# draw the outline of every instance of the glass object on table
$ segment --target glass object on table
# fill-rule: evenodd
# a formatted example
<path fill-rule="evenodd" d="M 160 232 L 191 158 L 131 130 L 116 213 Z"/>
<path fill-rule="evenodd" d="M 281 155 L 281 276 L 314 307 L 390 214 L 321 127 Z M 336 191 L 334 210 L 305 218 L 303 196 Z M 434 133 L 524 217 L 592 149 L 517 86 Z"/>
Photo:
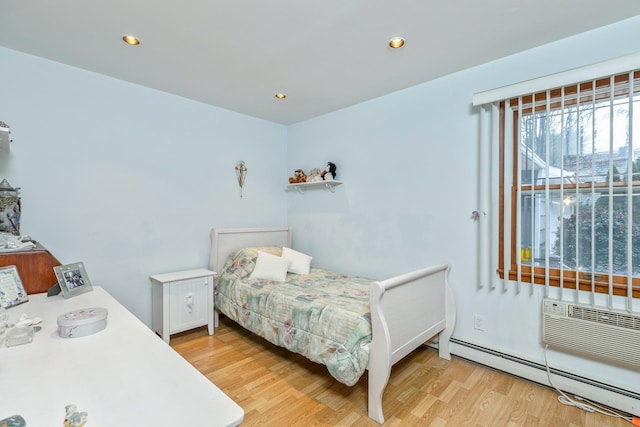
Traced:
<path fill-rule="evenodd" d="M 5 343 L 7 347 L 11 347 L 31 343 L 33 340 L 34 334 L 34 330 L 33 326 L 29 325 L 23 325 L 21 326 L 15 326 L 7 330 L 5 334 Z"/>

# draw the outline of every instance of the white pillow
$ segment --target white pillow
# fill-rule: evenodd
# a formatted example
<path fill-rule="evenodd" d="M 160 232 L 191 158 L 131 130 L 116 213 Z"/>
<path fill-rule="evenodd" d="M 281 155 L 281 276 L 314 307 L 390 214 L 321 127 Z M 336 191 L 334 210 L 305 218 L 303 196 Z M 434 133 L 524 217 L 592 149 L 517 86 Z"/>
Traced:
<path fill-rule="evenodd" d="M 251 279 L 262 280 L 285 281 L 286 279 L 288 269 L 291 262 L 287 259 L 267 253 L 262 251 L 258 251 L 258 254 L 255 267 L 250 276 Z"/>
<path fill-rule="evenodd" d="M 298 274 L 305 275 L 309 274 L 312 257 L 303 253 L 294 250 L 283 246 L 282 254 L 282 258 L 288 259 L 291 263 L 287 271 Z"/>

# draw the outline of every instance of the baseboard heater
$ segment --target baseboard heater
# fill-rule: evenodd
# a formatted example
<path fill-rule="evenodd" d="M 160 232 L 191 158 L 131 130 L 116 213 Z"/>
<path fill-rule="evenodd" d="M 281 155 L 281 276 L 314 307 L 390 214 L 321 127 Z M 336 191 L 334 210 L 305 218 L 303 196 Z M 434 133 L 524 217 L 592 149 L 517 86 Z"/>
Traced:
<path fill-rule="evenodd" d="M 608 363 L 617 364 L 627 368 L 640 369 L 640 315 L 633 315 L 628 313 L 551 299 L 544 299 L 542 306 L 543 328 L 543 342 L 556 349 L 596 359 Z"/>
<path fill-rule="evenodd" d="M 550 367 L 549 372 L 553 375 L 554 385 L 566 392 L 584 397 L 627 413 L 636 415 L 640 415 L 640 393 L 617 387 Z M 459 357 L 535 382 L 548 386 L 547 369 L 545 365 L 487 348 L 452 337 L 452 353 Z"/>

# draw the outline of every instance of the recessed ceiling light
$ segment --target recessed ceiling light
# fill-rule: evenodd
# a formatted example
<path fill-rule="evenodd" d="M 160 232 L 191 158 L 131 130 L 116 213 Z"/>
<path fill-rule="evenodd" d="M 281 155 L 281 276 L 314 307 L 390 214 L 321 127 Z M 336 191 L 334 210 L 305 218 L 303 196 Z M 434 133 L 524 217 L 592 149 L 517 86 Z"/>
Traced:
<path fill-rule="evenodd" d="M 401 37 L 395 37 L 391 39 L 390 39 L 388 44 L 391 48 L 396 49 L 401 47 L 404 46 L 405 42 L 405 40 Z"/>
<path fill-rule="evenodd" d="M 124 35 L 122 38 L 124 42 L 130 45 L 139 45 L 140 43 L 139 38 L 138 40 L 135 36 L 129 35 Z"/>
<path fill-rule="evenodd" d="M 283 99 L 286 98 L 286 95 L 282 93 L 277 93 L 276 92 L 275 97 L 279 99 Z"/>

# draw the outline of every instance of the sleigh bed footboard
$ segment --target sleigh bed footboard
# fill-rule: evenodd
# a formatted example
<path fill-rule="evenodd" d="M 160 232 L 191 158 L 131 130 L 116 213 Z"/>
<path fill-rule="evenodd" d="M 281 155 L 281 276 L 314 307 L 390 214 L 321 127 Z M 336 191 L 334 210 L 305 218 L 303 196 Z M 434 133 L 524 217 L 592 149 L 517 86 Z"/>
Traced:
<path fill-rule="evenodd" d="M 372 283 L 370 289 L 370 298 L 373 338 L 370 346 L 369 365 L 368 416 L 377 422 L 383 423 L 382 399 L 393 365 L 414 350 L 439 333 L 439 357 L 450 359 L 449 342 L 455 323 L 455 303 L 448 285 L 449 264 L 440 264 L 382 281 Z"/>

